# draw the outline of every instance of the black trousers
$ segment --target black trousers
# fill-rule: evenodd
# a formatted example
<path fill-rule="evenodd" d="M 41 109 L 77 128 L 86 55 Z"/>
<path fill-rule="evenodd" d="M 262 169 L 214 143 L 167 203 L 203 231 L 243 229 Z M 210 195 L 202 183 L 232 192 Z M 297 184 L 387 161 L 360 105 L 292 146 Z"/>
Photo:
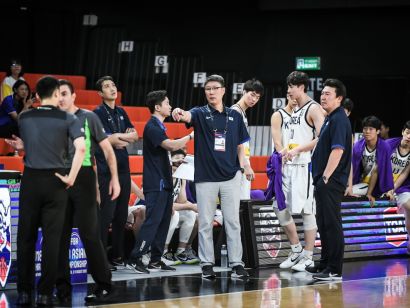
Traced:
<path fill-rule="evenodd" d="M 109 226 L 112 225 L 112 232 L 111 236 L 112 242 L 112 258 L 124 257 L 124 238 L 125 230 L 124 230 L 128 214 L 128 203 L 130 195 L 131 184 L 130 173 L 119 173 L 119 179 L 121 190 L 119 197 L 115 200 L 111 200 L 111 195 L 109 195 L 109 183 L 111 178 L 110 175 L 98 175 L 101 202 L 99 214 L 101 239 L 105 249 L 107 249 L 107 243 Z"/>
<path fill-rule="evenodd" d="M 132 260 L 138 259 L 143 255 L 148 252 L 151 246 L 151 262 L 154 263 L 161 260 L 169 227 L 172 214 L 172 208 L 173 202 L 172 195 L 172 191 L 165 191 L 151 192 L 145 193 L 146 213 L 145 220 L 141 227 L 133 249 L 130 256 Z"/>
<path fill-rule="evenodd" d="M 51 295 L 57 278 L 59 246 L 63 226 L 68 193 L 65 184 L 53 173 L 58 172 L 64 175 L 64 170 L 41 170 L 31 169 L 26 167 L 21 182 L 17 244 L 17 256 L 18 276 L 17 287 L 19 292 L 25 291 L 30 293 L 34 288 L 34 272 L 35 246 L 39 227 L 41 227 L 43 236 L 42 247 L 41 275 L 37 289 L 39 294 Z"/>
<path fill-rule="evenodd" d="M 342 274 L 344 249 L 344 238 L 341 215 L 341 204 L 345 188 L 345 187 L 332 179 L 331 178 L 326 185 L 321 178 L 316 184 L 315 190 L 316 208 L 316 218 L 322 246 L 320 263 L 332 272 L 335 273 Z"/>
<path fill-rule="evenodd" d="M 69 252 L 72 228 L 74 226 L 78 227 L 80 236 L 87 256 L 88 271 L 98 285 L 107 290 L 111 289 L 111 272 L 108 266 L 108 261 L 100 237 L 98 222 L 98 209 L 96 199 L 96 178 L 95 173 L 92 167 L 81 167 L 74 186 L 68 190 L 68 201 L 67 205 L 64 225 L 60 243 L 59 262 L 58 275 L 56 285 L 59 292 L 63 294 L 67 294 L 71 293 L 71 286 L 69 262 Z"/>

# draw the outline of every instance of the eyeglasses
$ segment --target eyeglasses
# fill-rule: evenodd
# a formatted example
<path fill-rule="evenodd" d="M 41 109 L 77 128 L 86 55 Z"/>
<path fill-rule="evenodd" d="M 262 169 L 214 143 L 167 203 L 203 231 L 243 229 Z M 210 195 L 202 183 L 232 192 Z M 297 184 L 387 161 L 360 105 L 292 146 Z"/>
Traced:
<path fill-rule="evenodd" d="M 221 88 L 224 88 L 221 86 L 219 87 L 206 87 L 205 90 L 207 92 L 215 91 Z"/>

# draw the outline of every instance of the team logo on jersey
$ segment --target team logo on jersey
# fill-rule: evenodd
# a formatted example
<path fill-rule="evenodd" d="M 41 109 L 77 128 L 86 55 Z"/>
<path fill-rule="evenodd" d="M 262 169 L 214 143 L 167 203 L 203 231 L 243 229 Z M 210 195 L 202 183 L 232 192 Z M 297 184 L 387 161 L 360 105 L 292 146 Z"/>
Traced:
<path fill-rule="evenodd" d="M 0 283 L 2 287 L 5 287 L 7 280 L 10 268 L 11 262 L 11 232 L 10 228 L 11 222 L 11 200 L 9 190 L 7 187 L 0 187 Z"/>
<path fill-rule="evenodd" d="M 405 227 L 404 220 L 394 220 L 394 218 L 401 218 L 404 216 L 401 214 L 397 214 L 397 207 L 390 207 L 385 209 L 383 214 L 384 222 L 386 233 L 386 241 L 391 245 L 395 247 L 399 247 L 407 242 L 407 233 Z"/>

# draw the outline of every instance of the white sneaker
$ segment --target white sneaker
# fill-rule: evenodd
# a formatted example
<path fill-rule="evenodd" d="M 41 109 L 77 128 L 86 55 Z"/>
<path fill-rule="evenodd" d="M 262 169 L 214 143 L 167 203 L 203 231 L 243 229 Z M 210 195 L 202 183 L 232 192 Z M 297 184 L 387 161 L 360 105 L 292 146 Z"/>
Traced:
<path fill-rule="evenodd" d="M 298 262 L 303 256 L 303 250 L 300 252 L 290 252 L 288 258 L 279 265 L 280 268 L 285 269 L 290 268 Z"/>
<path fill-rule="evenodd" d="M 299 261 L 299 262 L 291 267 L 291 269 L 300 272 L 305 272 L 306 268 L 309 267 L 313 266 L 314 264 L 313 260 L 306 256 L 303 256 Z"/>

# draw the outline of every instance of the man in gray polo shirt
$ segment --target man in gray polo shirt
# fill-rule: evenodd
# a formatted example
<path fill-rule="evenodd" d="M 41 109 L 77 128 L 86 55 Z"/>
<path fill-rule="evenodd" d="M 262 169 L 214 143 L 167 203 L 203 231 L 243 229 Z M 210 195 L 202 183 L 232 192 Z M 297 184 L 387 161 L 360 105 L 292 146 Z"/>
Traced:
<path fill-rule="evenodd" d="M 36 86 L 37 96 L 41 103 L 40 107 L 21 113 L 19 119 L 19 126 L 21 138 L 24 143 L 25 155 L 24 160 L 25 168 L 21 183 L 17 242 L 18 290 L 17 305 L 30 305 L 34 288 L 34 259 L 38 228 L 41 226 L 43 235 L 42 250 L 41 277 L 37 287 L 37 306 L 52 306 L 52 294 L 57 274 L 59 246 L 64 219 L 67 199 L 67 188 L 73 185 L 84 158 L 85 149 L 84 134 L 79 121 L 76 117 L 63 111 L 56 109 L 60 98 L 59 83 L 57 79 L 48 76 L 39 80 Z M 75 150 L 72 166 L 68 175 L 61 175 L 65 173 L 64 157 L 68 147 L 68 137 L 72 138 Z"/>

